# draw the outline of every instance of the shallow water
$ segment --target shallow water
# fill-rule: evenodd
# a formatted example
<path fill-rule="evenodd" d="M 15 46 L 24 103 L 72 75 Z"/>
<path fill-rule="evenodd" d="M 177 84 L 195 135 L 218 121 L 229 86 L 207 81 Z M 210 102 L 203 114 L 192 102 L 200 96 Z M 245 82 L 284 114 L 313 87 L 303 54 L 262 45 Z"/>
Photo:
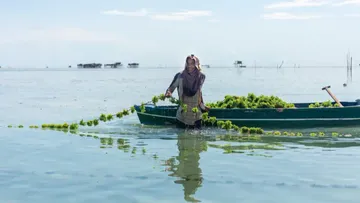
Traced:
<path fill-rule="evenodd" d="M 334 131 L 353 135 L 349 138 L 342 137 L 336 138 L 262 138 L 256 141 L 246 142 L 231 142 L 214 139 L 219 135 L 225 135 L 225 131 L 208 129 L 198 132 L 140 125 L 136 115 L 131 116 L 94 127 L 80 127 L 78 135 L 56 131 L 22 128 L 7 128 L 8 124 L 39 125 L 46 123 L 58 123 L 92 119 L 103 113 L 115 113 L 134 104 L 149 101 L 153 95 L 157 95 L 164 92 L 178 68 L 164 69 L 149 68 L 129 69 L 124 68 L 117 70 L 85 70 L 69 69 L 47 70 L 0 70 L 0 202 L 161 202 L 322 202 L 358 202 L 360 189 L 360 165 L 356 164 L 360 157 L 360 128 L 332 129 L 320 129 L 328 134 Z M 243 95 L 252 92 L 256 94 L 274 94 L 292 102 L 324 101 L 331 98 L 321 88 L 327 85 L 332 85 L 331 91 L 342 101 L 353 101 L 359 98 L 358 82 L 355 69 L 353 82 L 346 87 L 341 86 L 346 80 L 346 72 L 345 68 L 291 69 L 258 69 L 212 68 L 204 70 L 207 77 L 204 87 L 204 98 L 206 102 L 219 100 L 227 94 Z M 241 153 L 228 153 L 217 146 L 222 145 L 235 147 L 239 145 L 271 145 L 279 151 L 271 148 L 241 150 Z M 115 138 L 113 145 L 104 144 L 94 136 Z M 117 138 L 128 140 L 130 147 L 118 149 Z"/>

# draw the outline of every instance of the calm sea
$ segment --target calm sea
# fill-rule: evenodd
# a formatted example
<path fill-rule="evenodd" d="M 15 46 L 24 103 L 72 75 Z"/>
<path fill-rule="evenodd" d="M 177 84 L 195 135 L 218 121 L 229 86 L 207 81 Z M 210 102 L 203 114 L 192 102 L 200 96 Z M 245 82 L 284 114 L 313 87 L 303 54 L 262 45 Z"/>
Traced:
<path fill-rule="evenodd" d="M 150 101 L 153 96 L 164 92 L 175 75 L 182 68 L 151 68 L 141 67 L 137 69 L 128 68 L 95 70 L 63 69 L 0 69 L 0 202 L 8 203 L 27 202 L 45 203 L 52 202 L 119 202 L 123 203 L 172 202 L 290 202 L 294 203 L 313 202 L 335 203 L 342 202 L 359 202 L 360 192 L 360 141 L 357 135 L 360 130 L 352 128 L 346 129 L 347 133 L 353 134 L 352 138 L 326 139 L 277 140 L 276 145 L 282 150 L 262 149 L 244 150 L 240 153 L 228 153 L 213 146 L 227 143 L 222 141 L 215 141 L 213 137 L 226 133 L 217 129 L 200 132 L 187 132 L 167 127 L 141 126 L 135 114 L 93 127 L 81 127 L 78 134 L 28 128 L 29 125 L 40 125 L 44 123 L 68 123 L 96 118 L 102 113 L 115 113 L 134 104 Z M 342 68 L 288 68 L 284 69 L 268 68 L 249 68 L 245 69 L 227 68 L 214 68 L 204 69 L 206 79 L 203 89 L 205 102 L 220 100 L 226 95 L 244 95 L 250 93 L 279 96 L 289 102 L 325 101 L 331 98 L 321 87 L 331 85 L 331 91 L 342 101 L 353 101 L 360 98 L 358 68 L 354 69 L 352 81 L 343 86 L 347 81 L 346 67 Z M 111 137 L 115 139 L 113 145 L 107 144 L 103 145 L 97 137 Z M 119 138 L 126 140 L 130 148 L 117 148 L 117 142 Z M 7 128 L 7 125 L 21 125 L 26 128 Z M 234 146 L 241 144 L 260 144 L 252 141 L 252 143 L 230 143 Z"/>

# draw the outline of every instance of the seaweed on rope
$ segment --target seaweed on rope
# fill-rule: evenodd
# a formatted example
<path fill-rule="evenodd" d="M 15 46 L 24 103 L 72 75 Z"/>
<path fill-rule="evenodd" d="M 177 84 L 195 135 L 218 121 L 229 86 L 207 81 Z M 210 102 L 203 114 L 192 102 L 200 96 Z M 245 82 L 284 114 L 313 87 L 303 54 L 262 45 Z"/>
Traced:
<path fill-rule="evenodd" d="M 205 104 L 212 108 L 286 108 L 295 108 L 294 104 L 285 102 L 278 97 L 272 96 L 266 96 L 262 95 L 258 96 L 250 92 L 247 96 L 238 96 L 226 95 L 224 100 Z M 261 128 L 256 127 L 238 126 L 234 124 L 229 120 L 225 121 L 217 120 L 217 118 L 213 116 L 209 117 L 208 111 L 202 114 L 202 123 L 206 126 L 216 127 L 224 130 L 237 132 L 242 135 L 251 135 L 258 134 L 256 135 L 279 136 L 300 137 L 304 135 L 299 132 L 284 132 L 282 133 L 278 131 L 266 132 Z M 106 114 L 102 113 L 99 117 L 87 121 L 81 120 L 79 122 L 68 124 L 69 123 L 57 124 L 43 124 L 40 126 L 32 125 L 28 128 L 36 128 L 67 131 L 74 131 L 78 130 L 79 126 L 98 126 L 102 122 L 106 122 L 114 120 L 116 118 L 120 119 L 136 112 L 135 106 L 130 106 L 132 107 L 124 109 L 114 114 Z M 188 112 L 187 105 L 182 103 L 177 99 L 173 97 L 166 97 L 163 93 L 158 96 L 153 96 L 150 102 L 146 103 L 142 102 L 140 106 L 140 112 L 146 112 L 145 105 L 151 103 L 156 106 L 158 102 L 167 100 L 171 103 L 182 107 L 185 112 Z M 331 105 L 330 101 L 320 104 L 316 104 L 311 107 L 336 107 L 336 105 Z M 325 133 L 322 132 L 318 133 L 313 132 L 308 136 L 313 137 L 324 137 Z M 190 110 L 194 113 L 198 113 L 199 109 L 196 107 Z M 334 137 L 338 137 L 340 133 L 333 132 L 331 136 Z M 18 124 L 17 128 L 23 128 L 24 126 Z M 12 125 L 7 126 L 10 128 L 16 127 Z"/>

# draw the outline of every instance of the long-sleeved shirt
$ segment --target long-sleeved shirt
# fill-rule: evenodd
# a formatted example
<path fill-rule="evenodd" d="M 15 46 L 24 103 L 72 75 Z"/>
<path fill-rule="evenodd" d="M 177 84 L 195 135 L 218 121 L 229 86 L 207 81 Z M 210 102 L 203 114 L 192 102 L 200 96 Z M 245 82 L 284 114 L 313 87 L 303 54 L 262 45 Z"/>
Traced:
<path fill-rule="evenodd" d="M 202 94 L 201 89 L 205 79 L 205 75 L 204 74 L 200 72 L 200 73 L 204 77 L 200 77 L 202 78 L 201 85 L 199 89 L 194 96 L 190 97 L 183 94 L 183 81 L 181 77 L 182 72 L 178 72 L 175 76 L 172 82 L 167 90 L 173 93 L 176 88 L 177 90 L 179 98 L 179 99 L 182 103 L 187 105 L 187 109 L 186 111 L 180 106 L 177 111 L 176 117 L 177 119 L 185 124 L 190 125 L 194 125 L 195 121 L 200 120 L 202 117 L 202 113 L 201 109 L 205 109 L 205 106 L 202 100 Z M 198 108 L 198 112 L 197 113 L 191 112 L 194 107 Z"/>

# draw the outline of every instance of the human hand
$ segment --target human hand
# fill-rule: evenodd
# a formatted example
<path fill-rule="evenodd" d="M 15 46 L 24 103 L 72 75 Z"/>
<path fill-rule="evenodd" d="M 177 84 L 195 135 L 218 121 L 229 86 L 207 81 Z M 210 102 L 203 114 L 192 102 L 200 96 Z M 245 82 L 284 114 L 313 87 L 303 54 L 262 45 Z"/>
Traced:
<path fill-rule="evenodd" d="M 165 95 L 165 97 L 171 97 L 172 95 L 173 94 L 169 91 L 167 91 Z"/>
<path fill-rule="evenodd" d="M 205 111 L 208 112 L 211 108 L 206 106 L 205 107 Z"/>
<path fill-rule="evenodd" d="M 211 109 L 210 108 L 204 105 L 202 106 L 204 107 L 200 107 L 202 112 L 202 113 L 207 112 Z"/>

